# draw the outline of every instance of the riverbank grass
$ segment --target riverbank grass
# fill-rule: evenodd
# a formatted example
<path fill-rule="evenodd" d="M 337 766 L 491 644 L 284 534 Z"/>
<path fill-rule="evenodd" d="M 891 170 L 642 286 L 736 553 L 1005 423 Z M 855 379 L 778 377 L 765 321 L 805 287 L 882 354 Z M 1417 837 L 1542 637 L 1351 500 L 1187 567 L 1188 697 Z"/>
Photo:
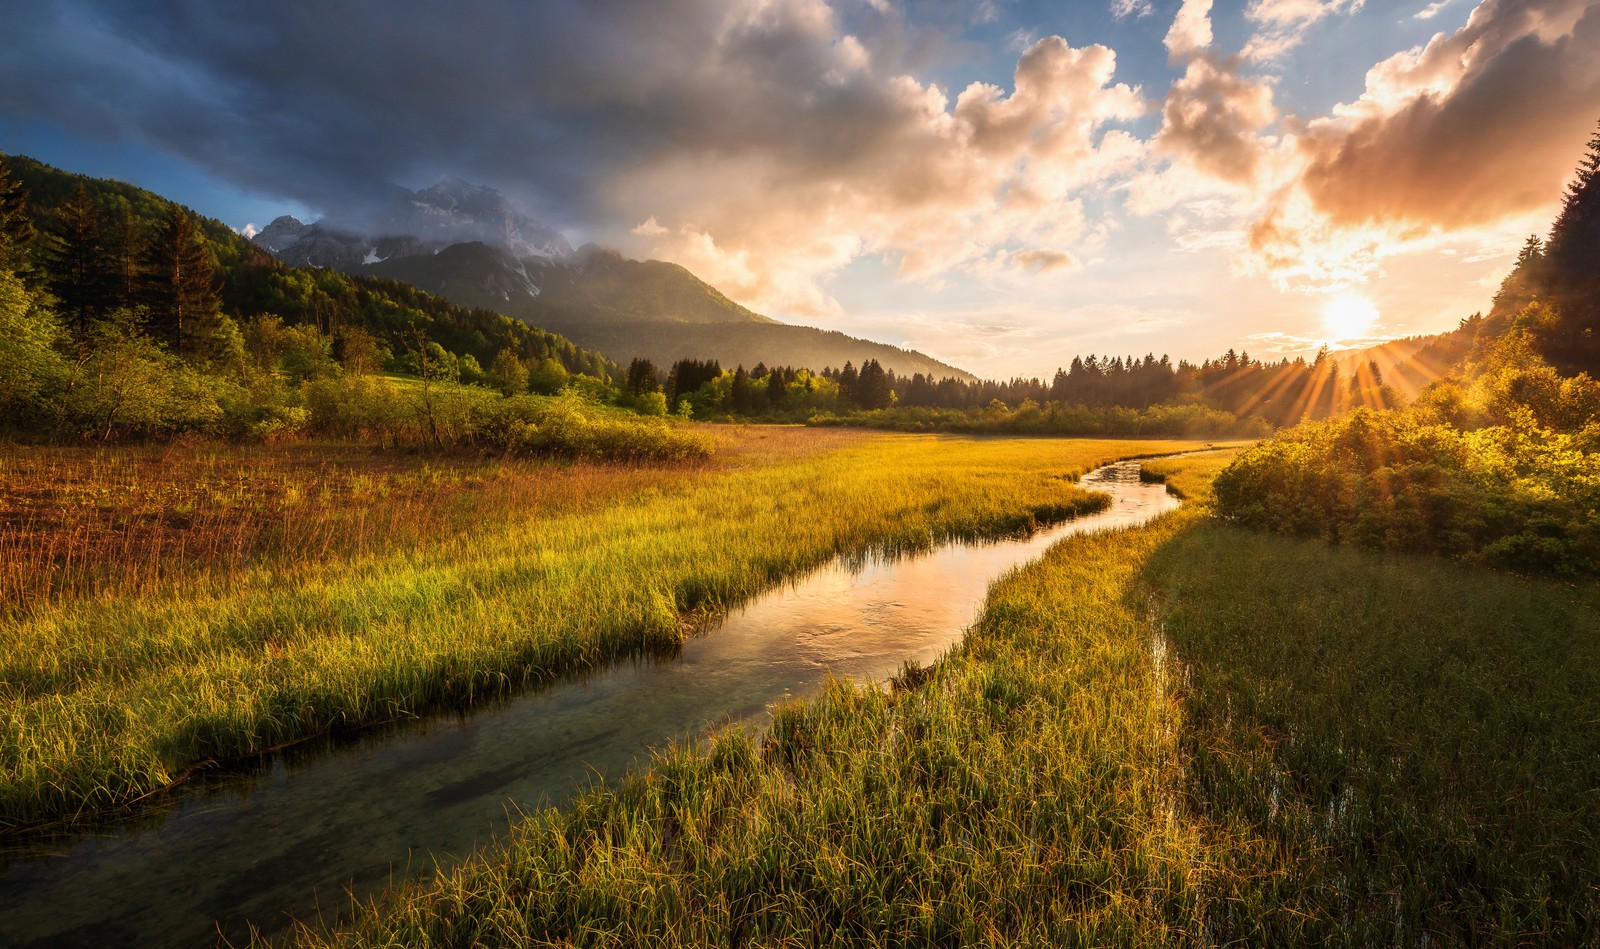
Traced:
<path fill-rule="evenodd" d="M 1153 945 L 1592 944 L 1600 934 L 1595 894 L 1600 883 L 1600 757 L 1591 698 L 1600 673 L 1600 590 L 1288 538 L 1259 536 L 1207 522 L 1206 480 L 1220 465 L 1205 455 L 1153 465 L 1191 503 L 1145 527 L 1068 539 L 994 585 L 982 616 L 961 645 L 931 669 L 907 669 L 892 687 L 835 683 L 818 700 L 781 706 L 765 736 L 731 731 L 700 748 L 665 751 L 651 768 L 593 790 L 565 810 L 533 813 L 497 848 L 363 911 L 341 929 L 300 932 L 301 946 L 718 945 Z"/>
<path fill-rule="evenodd" d="M 94 814 L 163 789 L 206 762 L 238 758 L 321 733 L 462 704 L 638 650 L 672 650 L 691 629 L 685 618 L 711 614 L 836 555 L 873 549 L 911 551 L 951 537 L 971 538 L 1018 531 L 1095 509 L 1104 499 L 1075 488 L 1076 475 L 1113 458 L 1193 447 L 1173 442 L 854 436 L 788 430 L 728 429 L 722 463 L 641 478 L 640 470 L 525 463 L 494 476 L 480 498 L 536 499 L 528 508 L 483 506 L 471 523 L 445 513 L 438 538 L 401 531 L 399 543 L 327 544 L 319 557 L 302 556 L 290 545 L 263 545 L 263 556 L 220 566 L 176 556 L 136 578 L 69 588 L 19 605 L 0 624 L 0 827 L 15 830 Z M 391 502 L 343 491 L 332 504 L 348 510 L 305 519 L 323 533 Z M 595 489 L 577 498 L 518 486 L 546 477 Z M 427 512 L 426 489 L 405 493 L 407 510 Z M 13 589 L 49 589 L 49 583 L 24 577 Z M 48 569 L 50 557 L 22 561 Z"/>

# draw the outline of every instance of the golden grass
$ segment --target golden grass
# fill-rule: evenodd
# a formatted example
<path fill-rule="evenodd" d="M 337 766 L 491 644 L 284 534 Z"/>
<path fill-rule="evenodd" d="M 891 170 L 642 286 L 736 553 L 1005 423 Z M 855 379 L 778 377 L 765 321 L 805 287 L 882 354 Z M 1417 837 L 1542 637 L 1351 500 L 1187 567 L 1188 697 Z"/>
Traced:
<path fill-rule="evenodd" d="M 267 453 L 242 478 L 206 480 L 227 469 L 227 456 L 110 458 L 79 485 L 135 485 L 133 509 L 158 509 L 168 495 L 206 500 L 184 515 L 203 526 L 169 559 L 155 546 L 146 566 L 103 581 L 92 568 L 54 597 L 26 602 L 0 625 L 0 825 L 18 827 L 93 812 L 150 794 L 207 761 L 247 755 L 322 732 L 402 717 L 442 704 L 460 704 L 636 650 L 671 650 L 687 632 L 684 613 L 715 611 L 833 556 L 868 548 L 915 549 L 948 537 L 1005 533 L 1091 509 L 1098 501 L 1072 486 L 1077 474 L 1103 461 L 1185 443 L 963 439 L 728 429 L 720 435 L 736 443 L 727 460 L 703 469 L 672 470 L 416 462 L 413 468 L 344 471 Z M 255 541 L 277 529 L 285 538 L 235 560 L 213 557 L 216 534 Z M 38 575 L 54 562 L 38 555 L 19 568 L 20 589 L 48 589 Z M 139 475 L 155 469 L 182 473 L 144 497 Z M 97 509 L 78 515 L 69 537 L 89 535 Z M 36 463 L 40 472 L 72 467 L 56 454 Z M 80 562 L 115 568 L 118 558 L 86 556 Z M 252 491 L 260 483 L 284 485 L 278 493 Z"/>

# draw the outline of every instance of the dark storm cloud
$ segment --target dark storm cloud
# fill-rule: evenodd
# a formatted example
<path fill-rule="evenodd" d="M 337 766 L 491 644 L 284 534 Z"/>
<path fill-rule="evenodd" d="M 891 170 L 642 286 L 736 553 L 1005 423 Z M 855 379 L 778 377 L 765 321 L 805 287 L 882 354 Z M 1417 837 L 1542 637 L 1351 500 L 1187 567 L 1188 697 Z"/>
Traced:
<path fill-rule="evenodd" d="M 687 264 L 754 300 L 803 312 L 829 309 L 814 281 L 866 251 L 899 260 L 907 273 L 932 273 L 977 262 L 1010 245 L 1056 251 L 1078 231 L 1082 212 L 1067 191 L 1105 172 L 1095 148 L 1099 126 L 1144 111 L 1141 97 L 1113 80 L 1114 52 L 1047 36 L 1022 51 L 1010 89 L 975 82 L 956 95 L 908 76 L 907 65 L 927 49 L 903 14 L 887 4 L 787 0 L 608 0 L 530 4 L 499 0 L 257 4 L 247 8 L 198 0 L 84 1 L 60 5 L 23 0 L 0 15 L 21 37 L 0 65 L 7 111 L 48 117 L 82 135 L 139 139 L 203 165 L 218 177 L 346 218 L 389 194 L 390 183 L 427 184 L 447 174 L 498 186 L 557 227 L 583 226 Z"/>
<path fill-rule="evenodd" d="M 141 3 L 20 1 L 7 4 L 0 26 L 10 37 L 0 66 L 5 111 L 45 117 L 80 133 L 106 138 L 134 137 L 200 163 L 226 179 L 332 210 L 373 194 L 388 181 L 422 181 L 447 172 L 537 192 L 557 217 L 584 218 L 596 172 L 625 163 L 703 126 L 707 100 L 698 93 L 700 60 L 726 9 L 712 0 L 647 0 L 643 2 L 441 3 L 418 0 L 234 5 L 180 0 Z M 804 63 L 789 63 L 782 34 L 749 51 L 787 73 L 804 71 Z"/>

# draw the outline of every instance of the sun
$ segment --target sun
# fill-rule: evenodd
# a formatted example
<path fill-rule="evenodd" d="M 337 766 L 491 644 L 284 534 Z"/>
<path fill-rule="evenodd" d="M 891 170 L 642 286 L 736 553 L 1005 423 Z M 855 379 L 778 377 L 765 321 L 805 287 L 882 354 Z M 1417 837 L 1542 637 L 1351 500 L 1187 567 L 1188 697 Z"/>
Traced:
<path fill-rule="evenodd" d="M 1330 300 L 1324 308 L 1322 318 L 1329 342 L 1346 341 L 1366 337 L 1381 315 L 1375 305 L 1364 297 L 1350 294 L 1342 294 Z"/>

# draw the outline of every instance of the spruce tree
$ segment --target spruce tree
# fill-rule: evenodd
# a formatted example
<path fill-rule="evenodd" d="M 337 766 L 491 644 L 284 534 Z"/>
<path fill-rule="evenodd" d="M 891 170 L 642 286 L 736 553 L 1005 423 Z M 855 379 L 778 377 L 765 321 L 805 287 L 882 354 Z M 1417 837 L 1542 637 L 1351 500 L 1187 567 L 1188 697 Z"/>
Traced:
<path fill-rule="evenodd" d="M 69 199 L 55 209 L 45 248 L 49 284 L 72 328 L 81 339 L 92 323 L 103 317 L 114 298 L 114 275 L 102 232 L 103 224 L 100 209 L 85 187 L 80 184 Z"/>
<path fill-rule="evenodd" d="M 749 375 L 742 365 L 738 365 L 730 387 L 729 398 L 729 408 L 733 411 L 740 414 L 749 414 L 753 407 L 753 391 Z"/>
<path fill-rule="evenodd" d="M 35 234 L 32 221 L 27 212 L 27 194 L 21 182 L 13 177 L 4 156 L 0 154 L 0 272 L 11 272 L 28 281 L 33 275 L 31 251 Z"/>
<path fill-rule="evenodd" d="M 1545 254 L 1557 292 L 1567 294 L 1576 291 L 1590 291 L 1600 271 L 1600 130 L 1587 144 L 1587 152 L 1567 190 L 1561 210 L 1552 228 Z"/>
<path fill-rule="evenodd" d="M 638 396 L 657 391 L 661 388 L 656 369 L 650 360 L 636 357 L 630 363 L 627 373 L 625 385 L 626 392 L 630 395 Z"/>
<path fill-rule="evenodd" d="M 216 321 L 220 305 L 215 279 L 215 264 L 201 234 L 187 210 L 171 204 L 150 248 L 144 297 L 150 308 L 149 318 L 152 331 L 176 351 L 192 352 L 196 342 Z"/>
<path fill-rule="evenodd" d="M 769 405 L 775 410 L 781 408 L 787 398 L 786 374 L 783 370 L 773 369 L 768 373 L 766 393 Z"/>
<path fill-rule="evenodd" d="M 1556 325 L 1540 333 L 1541 352 L 1557 369 L 1565 373 L 1600 372 L 1600 274 L 1600 131 L 1589 140 L 1586 154 L 1567 190 L 1564 202 L 1544 249 L 1543 273 L 1550 297 L 1557 306 L 1559 316 Z"/>
<path fill-rule="evenodd" d="M 891 404 L 891 385 L 886 372 L 876 359 L 869 359 L 861 368 L 856 384 L 856 404 L 867 410 L 886 408 Z"/>

